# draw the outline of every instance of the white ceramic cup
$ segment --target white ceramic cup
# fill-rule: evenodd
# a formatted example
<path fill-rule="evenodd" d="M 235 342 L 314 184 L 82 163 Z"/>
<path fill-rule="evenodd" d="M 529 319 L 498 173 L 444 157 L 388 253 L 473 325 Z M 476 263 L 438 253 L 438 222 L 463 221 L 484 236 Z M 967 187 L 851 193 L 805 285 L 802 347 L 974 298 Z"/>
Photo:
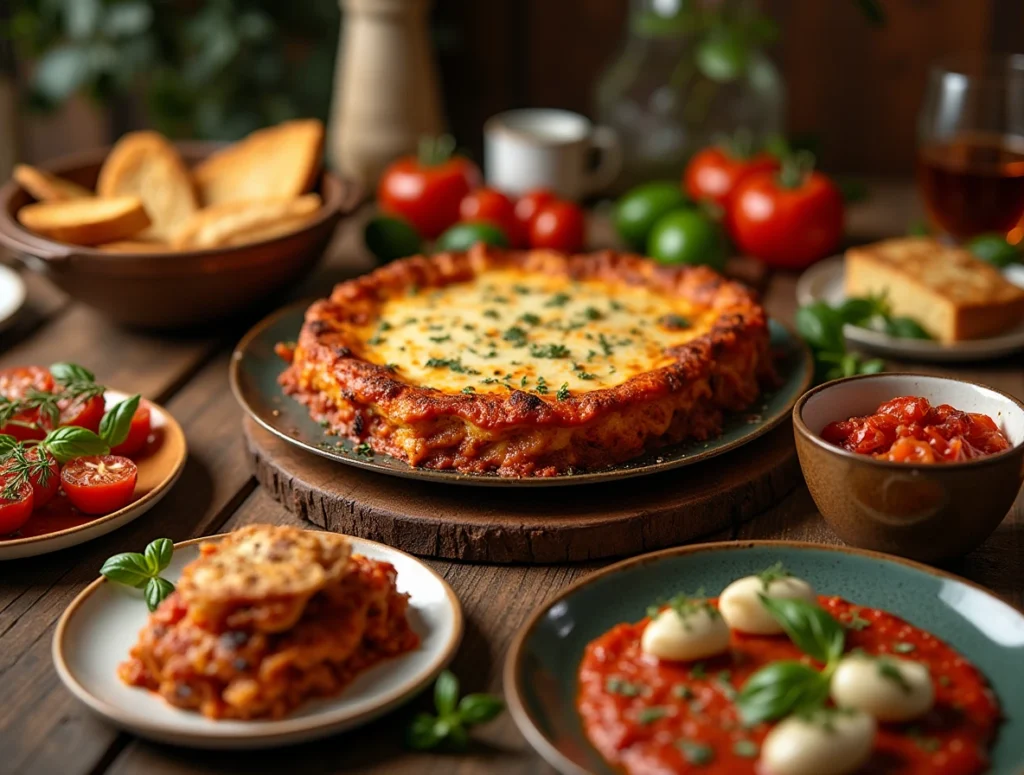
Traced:
<path fill-rule="evenodd" d="M 538 108 L 507 111 L 491 117 L 485 124 L 485 173 L 488 185 L 509 194 L 518 195 L 535 188 L 549 188 L 561 198 L 575 200 L 598 193 L 612 183 L 620 170 L 622 160 L 620 144 L 613 129 L 596 125 L 583 116 L 566 110 Z M 598 152 L 598 165 L 592 166 L 593 150 Z"/>

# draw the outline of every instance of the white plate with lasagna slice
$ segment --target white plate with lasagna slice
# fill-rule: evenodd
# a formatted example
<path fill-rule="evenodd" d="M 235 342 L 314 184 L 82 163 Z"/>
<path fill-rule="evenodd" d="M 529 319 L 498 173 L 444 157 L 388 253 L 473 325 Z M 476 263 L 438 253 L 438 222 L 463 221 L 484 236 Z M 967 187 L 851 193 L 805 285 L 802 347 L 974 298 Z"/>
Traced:
<path fill-rule="evenodd" d="M 408 554 L 372 541 L 291 527 L 251 526 L 229 534 L 180 543 L 162 576 L 178 586 L 151 615 L 140 591 L 101 578 L 85 589 L 70 605 L 57 625 L 52 650 L 57 673 L 70 691 L 95 712 L 117 726 L 147 739 L 183 746 L 224 749 L 266 748 L 323 737 L 363 724 L 400 705 L 428 686 L 454 655 L 463 632 L 462 609 L 448 584 L 425 564 Z"/>

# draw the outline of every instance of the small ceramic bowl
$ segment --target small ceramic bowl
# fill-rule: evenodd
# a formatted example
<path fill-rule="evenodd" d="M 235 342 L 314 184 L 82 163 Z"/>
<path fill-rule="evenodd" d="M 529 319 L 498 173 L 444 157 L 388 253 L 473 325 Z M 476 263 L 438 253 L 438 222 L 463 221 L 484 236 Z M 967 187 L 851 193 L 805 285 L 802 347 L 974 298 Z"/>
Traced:
<path fill-rule="evenodd" d="M 324 202 L 317 216 L 300 230 L 270 240 L 231 247 L 166 253 L 116 253 L 53 241 L 23 228 L 16 219 L 18 208 L 34 200 L 12 179 L 0 189 L 0 243 L 29 268 L 44 275 L 69 295 L 121 324 L 162 329 L 192 327 L 228 317 L 263 300 L 309 272 L 321 257 L 340 219 L 354 210 L 363 197 L 361 187 L 325 171 L 315 187 Z M 99 170 L 110 148 L 102 148 L 58 159 L 40 167 L 92 189 Z M 190 167 L 220 147 L 216 143 L 186 142 L 175 146 Z"/>
<path fill-rule="evenodd" d="M 1024 482 L 1024 403 L 989 387 L 949 378 L 906 373 L 888 373 L 853 377 L 826 383 L 806 393 L 795 405 L 793 415 L 796 446 L 804 477 L 817 507 L 836 534 L 851 545 L 927 561 L 962 555 L 979 546 L 996 528 L 1011 508 Z M 880 404 L 899 396 L 922 396 L 934 405 L 947 404 L 964 411 L 982 413 L 992 417 L 1013 446 L 1009 451 L 961 463 L 911 464 L 883 461 L 847 451 L 821 439 L 821 431 L 830 422 L 873 413 Z"/>

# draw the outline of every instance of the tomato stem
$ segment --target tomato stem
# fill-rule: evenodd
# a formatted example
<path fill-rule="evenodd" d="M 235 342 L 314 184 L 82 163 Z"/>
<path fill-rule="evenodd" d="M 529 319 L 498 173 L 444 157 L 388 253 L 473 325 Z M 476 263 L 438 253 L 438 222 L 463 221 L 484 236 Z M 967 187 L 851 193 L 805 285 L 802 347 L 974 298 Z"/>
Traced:
<path fill-rule="evenodd" d="M 421 166 L 428 167 L 437 166 L 446 162 L 452 157 L 456 147 L 455 139 L 450 135 L 446 134 L 439 136 L 422 136 L 419 141 L 418 148 L 418 160 Z"/>
<path fill-rule="evenodd" d="M 750 160 L 758 149 L 753 132 L 747 127 L 738 127 L 731 136 L 722 134 L 718 139 L 717 145 L 721 148 L 732 158 L 739 161 Z"/>
<path fill-rule="evenodd" d="M 796 189 L 802 187 L 815 166 L 815 155 L 809 151 L 799 150 L 781 159 L 781 166 L 778 176 L 779 185 L 786 189 Z"/>

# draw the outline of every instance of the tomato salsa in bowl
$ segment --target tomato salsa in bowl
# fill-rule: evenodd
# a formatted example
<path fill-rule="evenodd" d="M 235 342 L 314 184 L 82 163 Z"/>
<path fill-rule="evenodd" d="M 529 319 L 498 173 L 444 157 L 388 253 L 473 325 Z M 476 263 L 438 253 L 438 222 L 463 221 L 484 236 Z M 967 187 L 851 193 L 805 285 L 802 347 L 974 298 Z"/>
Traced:
<path fill-rule="evenodd" d="M 896 373 L 858 376 L 827 383 L 808 392 L 795 404 L 793 417 L 796 446 L 803 474 L 818 509 L 835 532 L 849 544 L 927 561 L 961 555 L 974 549 L 994 531 L 1010 509 L 1024 482 L 1024 405 L 1014 397 L 988 387 L 946 377 Z"/>

